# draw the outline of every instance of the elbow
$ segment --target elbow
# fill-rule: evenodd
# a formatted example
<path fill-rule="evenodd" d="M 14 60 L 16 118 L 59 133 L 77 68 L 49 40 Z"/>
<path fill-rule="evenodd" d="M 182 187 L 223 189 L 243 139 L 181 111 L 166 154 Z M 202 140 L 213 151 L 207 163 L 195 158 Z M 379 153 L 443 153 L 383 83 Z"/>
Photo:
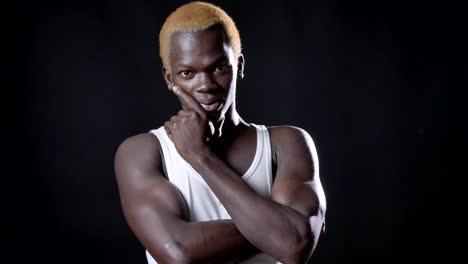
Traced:
<path fill-rule="evenodd" d="M 191 257 L 189 253 L 181 243 L 175 242 L 171 242 L 164 245 L 162 254 L 160 254 L 160 258 L 157 259 L 158 263 L 172 263 L 189 264 L 194 263 L 194 261 L 192 257 Z"/>
<path fill-rule="evenodd" d="M 301 263 L 302 264 L 307 262 L 311 255 L 314 248 L 314 235 L 311 231 L 308 225 L 307 225 L 297 232 L 294 237 L 291 238 L 285 245 L 283 244 L 284 251 L 283 251 L 281 256 L 277 259 L 282 263 L 287 264 L 297 264 Z"/>
<path fill-rule="evenodd" d="M 320 235 L 323 230 L 324 224 L 324 218 L 315 215 L 310 217 L 309 222 L 302 226 L 298 227 L 295 237 L 292 239 L 290 241 L 288 249 L 285 253 L 282 263 L 305 263 L 309 260 L 316 248 Z"/>
<path fill-rule="evenodd" d="M 281 263 L 288 264 L 302 264 L 307 263 L 308 259 L 310 258 L 314 240 L 310 238 L 306 238 L 298 242 L 294 245 L 291 245 L 285 253 Z"/>

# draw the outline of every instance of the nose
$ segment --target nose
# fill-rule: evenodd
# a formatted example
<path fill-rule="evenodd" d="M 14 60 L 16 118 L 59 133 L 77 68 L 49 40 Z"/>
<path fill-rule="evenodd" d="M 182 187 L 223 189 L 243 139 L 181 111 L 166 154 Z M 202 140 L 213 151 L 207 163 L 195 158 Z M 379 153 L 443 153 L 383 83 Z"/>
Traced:
<path fill-rule="evenodd" d="M 199 78 L 197 87 L 195 90 L 200 93 L 208 93 L 213 91 L 217 89 L 217 85 L 212 74 L 206 73 L 201 73 L 203 74 L 199 74 Z"/>

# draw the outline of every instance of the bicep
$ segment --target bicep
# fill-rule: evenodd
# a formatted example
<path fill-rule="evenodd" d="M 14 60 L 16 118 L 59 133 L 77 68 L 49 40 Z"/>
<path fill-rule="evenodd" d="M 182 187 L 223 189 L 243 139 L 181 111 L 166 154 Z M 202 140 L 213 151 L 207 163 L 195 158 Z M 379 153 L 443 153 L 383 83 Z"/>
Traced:
<path fill-rule="evenodd" d="M 326 207 L 326 201 L 319 174 L 318 158 L 314 143 L 308 133 L 301 129 L 289 127 L 282 127 L 277 135 L 281 136 L 280 144 L 276 145 L 277 167 L 272 193 L 272 199 L 277 202 L 292 208 L 309 218 L 316 217 L 324 218 Z"/>
<path fill-rule="evenodd" d="M 115 170 L 122 207 L 127 223 L 136 236 L 146 249 L 153 255 L 158 255 L 163 256 L 167 254 L 166 249 L 172 243 L 177 240 L 177 231 L 181 225 L 185 223 L 185 204 L 183 199 L 177 188 L 164 178 L 160 164 L 160 157 L 153 138 L 149 135 L 140 135 L 124 141 L 116 152 L 115 161 Z"/>

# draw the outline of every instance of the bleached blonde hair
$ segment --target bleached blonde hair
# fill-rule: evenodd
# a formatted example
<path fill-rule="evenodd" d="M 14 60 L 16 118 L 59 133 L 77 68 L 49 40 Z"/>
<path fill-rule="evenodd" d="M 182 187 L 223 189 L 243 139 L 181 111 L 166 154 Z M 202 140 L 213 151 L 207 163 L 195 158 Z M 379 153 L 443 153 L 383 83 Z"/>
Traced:
<path fill-rule="evenodd" d="M 214 25 L 221 25 L 226 35 L 227 39 L 233 50 L 234 55 L 237 59 L 241 53 L 241 42 L 239 32 L 232 18 L 222 9 L 212 4 L 198 1 L 186 4 L 179 7 L 168 16 L 161 29 L 159 34 L 160 56 L 165 67 L 169 67 L 169 54 L 170 40 L 173 33 L 178 32 L 195 32 L 202 31 L 209 28 Z"/>

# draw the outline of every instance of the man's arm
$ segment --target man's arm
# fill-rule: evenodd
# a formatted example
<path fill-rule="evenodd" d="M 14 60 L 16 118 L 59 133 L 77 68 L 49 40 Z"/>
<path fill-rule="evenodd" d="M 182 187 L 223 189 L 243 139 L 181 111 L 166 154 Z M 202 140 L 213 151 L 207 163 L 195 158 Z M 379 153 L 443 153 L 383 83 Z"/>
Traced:
<path fill-rule="evenodd" d="M 310 137 L 303 131 L 288 127 L 286 128 L 277 128 L 283 142 L 276 151 L 278 160 L 276 177 L 272 193 L 272 200 L 263 197 L 254 192 L 237 174 L 215 155 L 208 150 L 190 161 L 191 165 L 201 174 L 207 183 L 223 204 L 241 233 L 256 247 L 274 257 L 282 263 L 305 263 L 311 255 L 315 247 L 324 222 L 325 208 L 325 201 L 322 188 L 315 168 Z"/>
<path fill-rule="evenodd" d="M 170 183 L 163 175 L 161 156 L 161 152 L 157 138 L 150 134 L 140 134 L 124 141 L 119 147 L 115 156 L 115 169 L 122 207 L 128 224 L 141 243 L 159 263 L 192 263 L 196 262 L 209 263 L 230 263 L 250 256 L 254 253 L 258 253 L 257 249 L 246 240 L 231 220 L 223 220 L 200 222 L 187 222 L 185 203 L 182 196 L 175 186 Z"/>
<path fill-rule="evenodd" d="M 170 136 L 180 154 L 201 175 L 229 213 L 240 232 L 254 245 L 259 249 L 283 263 L 305 263 L 310 257 L 317 242 L 324 222 L 325 210 L 325 198 L 318 174 L 318 167 L 316 151 L 311 138 L 306 132 L 300 129 L 289 127 L 278 128 L 276 132 L 272 133 L 272 141 L 276 142 L 275 151 L 277 158 L 277 171 L 272 193 L 272 200 L 260 196 L 245 183 L 242 178 L 213 153 L 205 142 L 207 117 L 202 107 L 187 93 L 177 87 L 173 89 L 183 103 L 185 110 L 165 124 L 166 129 L 172 132 Z"/>
<path fill-rule="evenodd" d="M 318 157 L 314 142 L 308 133 L 304 130 L 296 127 L 283 126 L 281 127 L 274 127 L 269 129 L 272 141 L 274 145 L 277 162 L 277 170 L 276 177 L 272 192 L 272 200 L 296 210 L 309 219 L 309 223 L 313 239 L 313 244 L 310 250 L 310 256 L 313 252 L 318 242 L 319 237 L 325 230 L 326 199 L 319 175 L 319 166 Z"/>

